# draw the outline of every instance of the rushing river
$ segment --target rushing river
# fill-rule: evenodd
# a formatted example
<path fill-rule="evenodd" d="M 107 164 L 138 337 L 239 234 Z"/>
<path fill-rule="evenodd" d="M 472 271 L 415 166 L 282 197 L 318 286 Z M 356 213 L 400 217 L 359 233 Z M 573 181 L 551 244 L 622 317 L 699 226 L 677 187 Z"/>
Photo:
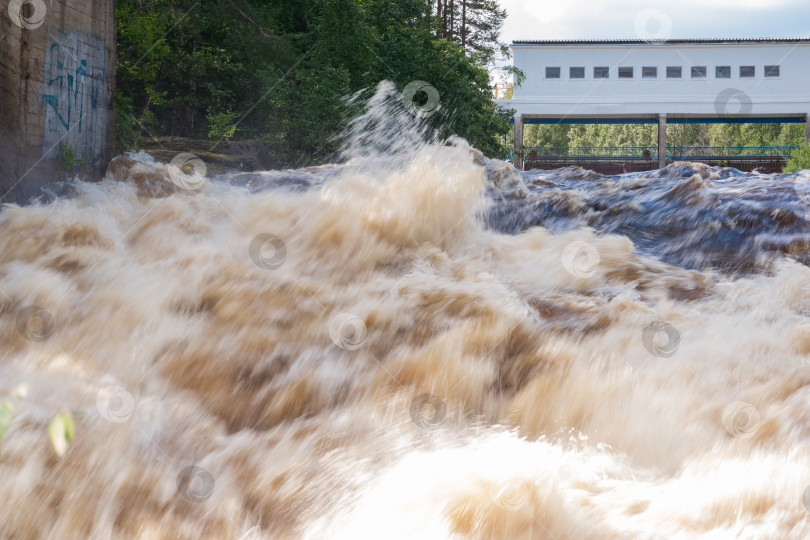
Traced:
<path fill-rule="evenodd" d="M 281 172 L 235 173 L 206 178 L 137 154 L 115 160 L 104 182 L 69 184 L 48 201 L 0 212 L 0 332 L 2 343 L 0 394 L 15 412 L 0 443 L 0 538 L 208 538 L 419 539 L 810 538 L 810 243 L 810 172 L 771 176 L 681 162 L 650 173 L 606 177 L 576 169 L 517 173 L 502 162 L 485 160 L 462 141 L 436 142 L 394 111 L 384 87 L 351 127 L 341 165 Z M 49 440 L 48 423 L 61 411 L 71 411 L 76 431 L 61 459 Z"/>

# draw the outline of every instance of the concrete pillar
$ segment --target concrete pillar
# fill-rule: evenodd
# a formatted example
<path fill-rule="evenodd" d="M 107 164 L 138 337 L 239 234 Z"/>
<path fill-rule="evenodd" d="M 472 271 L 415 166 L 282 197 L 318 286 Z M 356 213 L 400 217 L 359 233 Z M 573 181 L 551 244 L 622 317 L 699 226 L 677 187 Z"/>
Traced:
<path fill-rule="evenodd" d="M 59 158 L 60 146 L 69 147 L 82 164 L 82 173 L 93 176 L 103 174 L 114 147 L 115 19 L 115 2 L 110 0 L 56 0 L 25 2 L 14 0 L 0 6 L 0 202 L 25 202 L 31 197 L 41 195 L 40 187 L 52 180 L 64 180 L 66 173 Z"/>
<path fill-rule="evenodd" d="M 522 150 L 523 146 L 523 116 L 517 113 L 514 117 L 514 145 L 513 162 L 515 167 L 519 170 L 523 170 Z"/>
<path fill-rule="evenodd" d="M 661 168 L 666 167 L 666 114 L 658 114 L 658 167 Z"/>

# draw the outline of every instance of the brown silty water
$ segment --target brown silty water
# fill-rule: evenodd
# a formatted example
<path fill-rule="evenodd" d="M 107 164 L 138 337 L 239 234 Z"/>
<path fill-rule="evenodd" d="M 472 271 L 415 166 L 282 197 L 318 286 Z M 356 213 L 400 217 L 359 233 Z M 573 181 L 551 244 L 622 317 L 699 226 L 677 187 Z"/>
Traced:
<path fill-rule="evenodd" d="M 629 237 L 579 225 L 556 231 L 551 223 L 505 233 L 486 223 L 504 201 L 523 200 L 531 212 L 556 189 L 569 194 L 565 215 L 578 214 L 586 188 L 563 186 L 566 173 L 551 177 L 519 176 L 499 161 L 482 162 L 463 141 L 414 143 L 406 153 L 383 155 L 355 137 L 343 166 L 210 179 L 138 155 L 116 161 L 104 182 L 73 184 L 70 196 L 0 212 L 0 325 L 3 347 L 0 389 L 15 411 L 0 444 L 0 538 L 421 538 L 428 539 L 808 538 L 810 517 L 802 498 L 810 481 L 810 268 L 781 251 L 751 271 L 731 273 L 690 263 L 678 266 L 637 247 Z M 76 434 L 61 458 L 49 441 L 48 424 L 60 411 L 72 411 Z M 631 191 L 648 194 L 675 177 L 590 178 L 594 189 L 633 184 Z M 688 185 L 721 182 L 722 170 L 697 168 Z M 806 186 L 806 173 L 762 178 L 776 186 Z M 373 120 L 389 114 L 384 87 L 368 107 Z M 806 191 L 791 191 L 798 206 Z"/>

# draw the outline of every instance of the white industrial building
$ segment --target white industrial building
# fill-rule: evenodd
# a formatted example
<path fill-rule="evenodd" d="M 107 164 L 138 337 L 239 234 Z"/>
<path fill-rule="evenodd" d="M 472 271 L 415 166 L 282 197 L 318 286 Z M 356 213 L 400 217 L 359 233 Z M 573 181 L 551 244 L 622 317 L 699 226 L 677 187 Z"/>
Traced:
<path fill-rule="evenodd" d="M 810 111 L 810 39 L 682 39 L 665 41 L 617 40 L 517 41 L 511 44 L 514 65 L 526 74 L 523 84 L 514 88 L 512 98 L 496 100 L 503 106 L 515 109 L 515 165 L 520 165 L 523 125 L 529 123 L 659 123 L 659 165 L 663 166 L 666 142 L 666 123 L 705 122 L 807 122 Z"/>

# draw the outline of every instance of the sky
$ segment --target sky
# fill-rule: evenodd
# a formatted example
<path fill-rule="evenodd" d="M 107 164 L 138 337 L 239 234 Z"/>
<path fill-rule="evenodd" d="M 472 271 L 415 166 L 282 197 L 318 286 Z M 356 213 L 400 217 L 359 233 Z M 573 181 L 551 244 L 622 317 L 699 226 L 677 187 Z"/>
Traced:
<path fill-rule="evenodd" d="M 635 38 L 648 39 L 693 38 L 774 37 L 810 37 L 810 0 L 498 0 L 508 14 L 500 39 L 508 44 L 515 40 L 548 39 L 566 39 Z"/>

